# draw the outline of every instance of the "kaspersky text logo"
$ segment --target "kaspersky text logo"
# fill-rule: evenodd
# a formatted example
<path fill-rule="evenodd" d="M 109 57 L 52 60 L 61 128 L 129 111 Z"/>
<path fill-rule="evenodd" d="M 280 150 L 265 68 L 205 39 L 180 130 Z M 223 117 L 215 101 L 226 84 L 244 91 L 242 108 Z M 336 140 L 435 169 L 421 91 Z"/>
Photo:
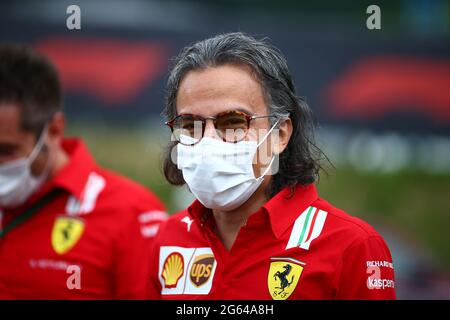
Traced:
<path fill-rule="evenodd" d="M 367 279 L 367 288 L 371 290 L 375 289 L 382 290 L 390 288 L 395 288 L 395 282 L 391 279 L 381 278 L 381 267 L 393 268 L 392 263 L 385 261 L 367 261 L 367 266 L 366 273 L 370 275 Z"/>

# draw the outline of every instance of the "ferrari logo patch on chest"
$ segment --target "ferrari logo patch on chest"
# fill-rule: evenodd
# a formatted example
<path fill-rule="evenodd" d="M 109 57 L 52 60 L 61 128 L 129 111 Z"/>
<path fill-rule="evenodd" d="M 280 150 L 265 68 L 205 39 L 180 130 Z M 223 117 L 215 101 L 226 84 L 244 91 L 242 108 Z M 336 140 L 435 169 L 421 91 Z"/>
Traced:
<path fill-rule="evenodd" d="M 305 263 L 299 261 L 292 258 L 284 257 L 272 257 L 271 260 L 270 269 L 268 275 L 268 289 L 272 299 L 277 300 L 285 300 L 289 298 L 295 289 L 298 283 L 303 270 L 305 265 Z"/>
<path fill-rule="evenodd" d="M 62 217 L 57 218 L 54 223 L 52 232 L 51 237 L 51 242 L 52 246 L 56 253 L 60 254 L 64 254 L 73 248 L 79 240 L 84 232 L 85 226 L 84 222 L 80 219 L 71 217 Z"/>

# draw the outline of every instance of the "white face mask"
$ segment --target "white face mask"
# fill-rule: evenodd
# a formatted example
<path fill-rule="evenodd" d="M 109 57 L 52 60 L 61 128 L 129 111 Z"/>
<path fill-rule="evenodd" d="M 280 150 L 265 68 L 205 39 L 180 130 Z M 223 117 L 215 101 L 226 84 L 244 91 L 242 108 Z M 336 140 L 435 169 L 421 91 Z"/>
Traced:
<path fill-rule="evenodd" d="M 275 157 L 273 156 L 269 164 L 263 174 L 257 178 L 254 175 L 252 163 L 258 148 L 261 144 L 269 135 L 276 125 L 276 123 L 267 133 L 259 144 L 255 141 L 241 141 L 237 143 L 231 143 L 216 139 L 205 137 L 197 144 L 193 146 L 188 146 L 181 144 L 177 144 L 177 166 L 182 172 L 184 179 L 194 196 L 207 208 L 229 211 L 237 208 L 247 201 L 254 192 L 258 189 L 271 166 Z M 181 137 L 187 143 L 195 142 L 195 139 L 188 136 Z"/>
<path fill-rule="evenodd" d="M 46 129 L 44 129 L 39 139 L 29 157 L 15 160 L 0 165 L 0 207 L 15 207 L 22 204 L 40 187 L 47 177 L 49 170 L 49 162 L 48 160 L 43 173 L 38 177 L 33 176 L 31 170 L 31 164 L 33 163 L 43 146 Z"/>

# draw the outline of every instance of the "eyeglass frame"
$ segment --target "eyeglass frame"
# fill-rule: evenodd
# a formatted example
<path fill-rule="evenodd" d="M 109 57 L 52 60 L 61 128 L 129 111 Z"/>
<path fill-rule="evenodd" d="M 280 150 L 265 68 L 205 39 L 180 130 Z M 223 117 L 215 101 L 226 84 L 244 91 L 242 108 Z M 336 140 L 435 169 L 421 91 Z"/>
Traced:
<path fill-rule="evenodd" d="M 206 120 L 213 120 L 214 127 L 216 131 L 218 130 L 216 127 L 216 121 L 219 116 L 226 113 L 231 112 L 237 112 L 242 114 L 245 116 L 247 123 L 247 129 L 244 136 L 240 140 L 236 141 L 227 141 L 225 138 L 225 134 L 222 138 L 223 141 L 229 143 L 236 143 L 242 141 L 247 135 L 250 128 L 250 122 L 253 120 L 263 118 L 270 118 L 277 117 L 274 115 L 268 115 L 262 116 L 254 115 L 250 115 L 245 112 L 238 110 L 227 110 L 229 111 L 224 111 L 217 114 L 216 116 L 204 117 L 195 114 L 187 113 L 179 114 L 171 120 L 164 122 L 171 130 L 173 134 L 173 126 L 174 122 L 178 117 L 185 116 L 192 116 L 200 119 L 195 121 L 202 121 L 202 133 L 200 139 L 194 143 L 187 145 L 192 146 L 198 143 L 203 139 L 206 128 Z M 175 140 L 179 143 L 184 144 L 177 140 Z"/>

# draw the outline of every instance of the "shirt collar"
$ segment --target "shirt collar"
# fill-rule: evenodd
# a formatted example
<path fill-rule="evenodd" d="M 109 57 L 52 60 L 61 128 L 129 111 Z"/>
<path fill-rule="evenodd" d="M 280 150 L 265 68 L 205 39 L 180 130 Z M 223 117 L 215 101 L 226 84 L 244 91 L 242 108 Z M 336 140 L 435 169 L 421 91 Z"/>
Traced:
<path fill-rule="evenodd" d="M 212 210 L 211 210 L 207 208 L 197 199 L 195 199 L 193 203 L 187 208 L 187 210 L 189 214 L 193 219 L 197 219 L 202 225 L 206 222 L 212 213 Z"/>
<path fill-rule="evenodd" d="M 62 147 L 69 157 L 69 161 L 55 176 L 49 183 L 51 184 L 52 188 L 57 187 L 67 190 L 72 195 L 80 200 L 89 175 L 96 167 L 95 161 L 94 161 L 82 139 L 72 138 L 67 138 L 62 141 Z"/>
<path fill-rule="evenodd" d="M 314 202 L 318 197 L 317 191 L 314 183 L 306 186 L 296 185 L 291 193 L 291 188 L 287 187 L 283 189 L 263 205 L 259 211 L 253 214 L 248 218 L 247 225 L 254 225 L 270 223 L 271 229 L 276 238 L 280 238 L 287 229 L 293 224 L 300 214 Z M 188 208 L 188 212 L 192 218 L 197 219 L 203 225 L 211 215 L 212 212 L 201 204 L 197 199 Z"/>
<path fill-rule="evenodd" d="M 300 214 L 314 202 L 318 197 L 318 196 L 315 184 L 311 184 L 306 186 L 298 185 L 295 186 L 293 192 L 291 192 L 291 188 L 286 188 L 282 190 L 267 202 L 262 208 L 268 213 L 272 230 L 274 234 L 279 239 L 285 231 L 293 224 Z"/>

